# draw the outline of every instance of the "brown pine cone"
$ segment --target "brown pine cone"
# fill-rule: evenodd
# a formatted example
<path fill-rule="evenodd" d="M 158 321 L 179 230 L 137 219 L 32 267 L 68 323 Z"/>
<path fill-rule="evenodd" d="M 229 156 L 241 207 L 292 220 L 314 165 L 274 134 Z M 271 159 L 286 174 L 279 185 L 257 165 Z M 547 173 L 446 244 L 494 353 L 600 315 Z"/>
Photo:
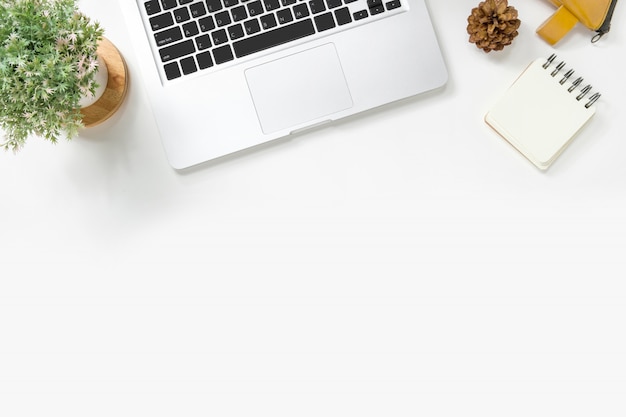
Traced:
<path fill-rule="evenodd" d="M 522 22 L 518 18 L 518 11 L 513 7 L 508 5 L 508 0 L 486 0 L 481 2 L 478 6 L 472 9 L 471 14 L 468 18 L 468 22 L 467 31 L 470 36 L 469 41 L 476 44 L 476 46 L 486 52 L 494 50 L 501 50 L 507 45 L 511 44 L 513 40 L 518 34 L 517 30 Z"/>

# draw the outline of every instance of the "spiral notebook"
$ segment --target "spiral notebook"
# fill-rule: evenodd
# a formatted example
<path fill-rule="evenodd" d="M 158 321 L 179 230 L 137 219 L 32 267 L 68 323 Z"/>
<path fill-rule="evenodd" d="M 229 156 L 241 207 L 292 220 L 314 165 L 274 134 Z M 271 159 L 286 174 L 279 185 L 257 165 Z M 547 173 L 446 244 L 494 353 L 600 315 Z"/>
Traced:
<path fill-rule="evenodd" d="M 583 82 L 583 77 L 574 77 L 574 70 L 566 68 L 566 63 L 562 61 L 556 64 L 556 54 L 546 59 L 537 59 L 529 65 L 509 88 L 502 97 L 485 116 L 485 122 L 541 170 L 546 170 L 556 159 L 595 113 L 595 103 L 601 95 L 597 92 L 592 92 L 592 86 Z"/>

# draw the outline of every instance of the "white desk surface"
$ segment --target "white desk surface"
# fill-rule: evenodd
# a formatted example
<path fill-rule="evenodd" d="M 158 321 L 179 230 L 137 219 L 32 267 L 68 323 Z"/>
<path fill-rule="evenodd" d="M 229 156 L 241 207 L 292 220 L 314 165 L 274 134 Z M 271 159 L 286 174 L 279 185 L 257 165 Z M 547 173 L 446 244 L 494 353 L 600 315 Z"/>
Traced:
<path fill-rule="evenodd" d="M 591 34 L 579 27 L 554 49 L 539 39 L 533 31 L 554 9 L 547 1 L 513 1 L 523 22 L 517 40 L 504 52 L 485 54 L 467 41 L 466 17 L 478 1 L 428 1 L 451 77 L 444 89 L 183 173 L 172 170 L 166 162 L 118 6 L 112 1 L 82 0 L 82 10 L 100 21 L 127 61 L 131 76 L 130 96 L 114 119 L 55 146 L 34 137 L 19 154 L 0 152 L 1 200 L 0 241 L 0 416 L 114 416 L 479 416 L 626 416 L 626 338 L 623 326 L 626 309 L 626 117 L 625 47 L 626 4 L 617 4 L 612 32 L 594 46 L 589 41 Z M 594 119 L 546 173 L 539 171 L 485 125 L 483 114 L 530 61 L 555 52 L 578 70 L 603 94 Z"/>

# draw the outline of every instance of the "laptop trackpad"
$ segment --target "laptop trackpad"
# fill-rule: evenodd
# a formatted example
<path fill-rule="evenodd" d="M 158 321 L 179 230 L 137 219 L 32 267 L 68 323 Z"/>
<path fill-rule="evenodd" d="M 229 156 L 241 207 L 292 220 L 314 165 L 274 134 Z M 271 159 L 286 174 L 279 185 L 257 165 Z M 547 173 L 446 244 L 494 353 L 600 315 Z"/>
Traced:
<path fill-rule="evenodd" d="M 326 44 L 245 70 L 246 78 L 263 132 L 267 134 L 301 124 L 352 107 L 352 100 L 334 44 Z"/>

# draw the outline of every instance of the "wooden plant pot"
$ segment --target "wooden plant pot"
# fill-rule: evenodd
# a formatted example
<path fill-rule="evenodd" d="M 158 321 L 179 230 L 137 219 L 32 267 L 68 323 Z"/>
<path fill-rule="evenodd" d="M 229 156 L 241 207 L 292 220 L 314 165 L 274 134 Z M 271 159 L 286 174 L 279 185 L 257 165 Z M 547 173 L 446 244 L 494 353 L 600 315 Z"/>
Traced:
<path fill-rule="evenodd" d="M 99 44 L 97 52 L 100 58 L 105 62 L 108 73 L 108 78 L 105 90 L 99 99 L 94 103 L 81 109 L 83 117 L 83 123 L 85 127 L 93 127 L 109 119 L 120 107 L 126 95 L 128 87 L 128 71 L 125 60 L 115 46 L 108 39 L 103 38 Z"/>

